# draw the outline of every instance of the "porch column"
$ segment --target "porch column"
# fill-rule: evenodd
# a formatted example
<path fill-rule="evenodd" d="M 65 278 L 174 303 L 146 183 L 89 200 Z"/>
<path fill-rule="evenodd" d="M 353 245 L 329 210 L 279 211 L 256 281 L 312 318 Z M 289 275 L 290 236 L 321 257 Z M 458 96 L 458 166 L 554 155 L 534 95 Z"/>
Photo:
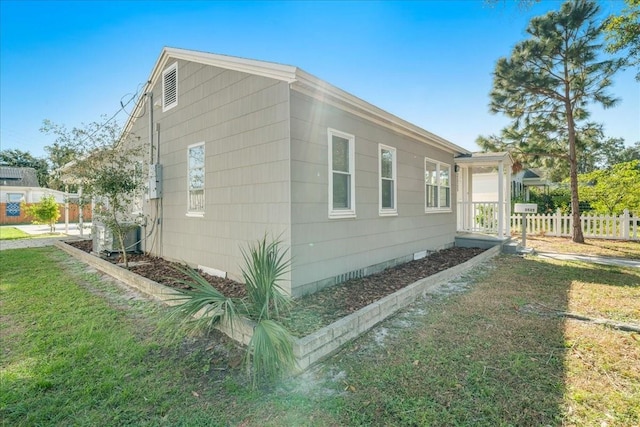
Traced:
<path fill-rule="evenodd" d="M 473 167 L 469 166 L 470 167 L 466 168 L 467 172 L 466 178 L 467 182 L 467 193 L 466 216 L 465 214 L 466 221 L 465 228 L 467 231 L 471 231 L 473 226 Z"/>
<path fill-rule="evenodd" d="M 78 191 L 78 221 L 79 233 L 80 237 L 84 237 L 83 224 L 83 207 L 84 207 L 82 203 L 82 186 L 79 186 Z"/>
<path fill-rule="evenodd" d="M 512 180 L 512 167 L 508 164 L 506 168 L 506 192 L 505 199 L 506 197 L 505 208 L 505 214 L 506 218 L 505 225 L 505 231 L 507 237 L 511 235 L 510 229 L 511 221 L 511 216 Z"/>
<path fill-rule="evenodd" d="M 497 233 L 500 238 L 504 237 L 504 214 L 505 210 L 504 205 L 504 198 L 505 194 L 504 187 L 504 163 L 501 159 L 498 164 L 498 228 Z"/>
<path fill-rule="evenodd" d="M 68 186 L 65 186 L 64 201 L 64 210 L 65 230 L 65 234 L 69 234 L 69 199 Z"/>

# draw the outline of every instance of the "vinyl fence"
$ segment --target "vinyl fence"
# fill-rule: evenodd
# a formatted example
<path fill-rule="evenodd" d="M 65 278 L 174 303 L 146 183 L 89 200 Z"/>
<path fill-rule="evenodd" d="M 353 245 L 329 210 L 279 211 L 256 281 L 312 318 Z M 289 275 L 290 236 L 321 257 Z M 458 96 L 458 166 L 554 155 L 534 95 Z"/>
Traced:
<path fill-rule="evenodd" d="M 602 215 L 582 214 L 581 223 L 584 237 L 591 238 L 626 240 L 640 240 L 640 217 L 631 215 L 627 209 L 621 216 L 612 215 Z M 526 230 L 528 234 L 542 234 L 550 236 L 571 236 L 573 221 L 570 214 L 563 214 L 559 209 L 556 213 L 544 214 L 526 214 Z M 512 214 L 511 219 L 511 232 L 521 232 L 523 224 L 523 214 Z"/>

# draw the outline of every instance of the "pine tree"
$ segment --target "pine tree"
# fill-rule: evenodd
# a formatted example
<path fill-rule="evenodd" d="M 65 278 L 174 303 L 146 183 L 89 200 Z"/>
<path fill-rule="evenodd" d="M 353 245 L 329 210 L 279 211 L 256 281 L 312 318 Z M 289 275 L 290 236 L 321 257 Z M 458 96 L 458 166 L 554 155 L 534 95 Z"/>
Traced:
<path fill-rule="evenodd" d="M 622 64 L 620 60 L 602 60 L 602 25 L 596 20 L 600 8 L 593 0 L 566 1 L 560 9 L 532 19 L 526 30 L 530 37 L 515 46 L 510 57 L 498 59 L 495 69 L 490 107 L 493 113 L 501 112 L 514 120 L 508 130 L 515 145 L 526 148 L 528 152 L 540 155 L 567 156 L 570 168 L 571 204 L 573 219 L 572 238 L 574 242 L 584 243 L 580 220 L 577 175 L 578 171 L 577 124 L 589 118 L 588 105 L 595 102 L 606 108 L 614 106 L 617 100 L 605 92 L 612 82 L 611 78 Z M 562 154 L 558 149 L 558 142 L 562 143 Z"/>

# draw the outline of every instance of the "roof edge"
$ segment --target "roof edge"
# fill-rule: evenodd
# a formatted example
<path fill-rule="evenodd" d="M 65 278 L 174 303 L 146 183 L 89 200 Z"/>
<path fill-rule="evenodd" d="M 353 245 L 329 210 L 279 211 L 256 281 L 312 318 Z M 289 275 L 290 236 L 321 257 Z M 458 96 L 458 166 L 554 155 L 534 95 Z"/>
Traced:
<path fill-rule="evenodd" d="M 275 79 L 289 84 L 291 88 L 298 91 L 330 103 L 337 107 L 373 121 L 386 127 L 453 153 L 470 154 L 470 151 L 382 109 L 294 66 L 270 62 L 190 50 L 168 47 L 164 47 L 153 67 L 143 93 L 150 91 L 155 85 L 168 61 L 172 59 L 190 61 L 219 67 Z M 135 119 L 139 114 L 145 98 L 141 96 L 123 128 L 123 135 L 129 133 Z"/>
<path fill-rule="evenodd" d="M 410 136 L 444 149 L 453 153 L 469 154 L 470 151 L 378 107 L 323 80 L 298 68 L 296 82 L 291 85 L 293 89 L 334 105 L 342 109 L 346 107 L 351 112 L 369 119 Z"/>

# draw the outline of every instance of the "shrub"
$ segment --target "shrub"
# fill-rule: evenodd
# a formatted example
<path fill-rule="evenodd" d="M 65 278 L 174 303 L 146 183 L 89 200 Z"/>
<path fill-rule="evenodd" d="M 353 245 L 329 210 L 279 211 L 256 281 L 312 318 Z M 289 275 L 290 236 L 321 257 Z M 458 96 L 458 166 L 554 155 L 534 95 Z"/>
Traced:
<path fill-rule="evenodd" d="M 248 318 L 255 323 L 252 337 L 247 347 L 245 358 L 245 365 L 252 378 L 254 388 L 260 380 L 275 381 L 296 367 L 295 357 L 293 353 L 293 335 L 277 320 L 290 308 L 292 301 L 278 283 L 290 267 L 290 260 L 286 259 L 287 252 L 280 249 L 281 242 L 277 240 L 268 243 L 265 235 L 257 244 L 242 250 L 245 266 L 241 269 L 248 295 L 244 298 L 227 298 L 194 270 L 188 267 L 180 269 L 190 278 L 182 283 L 189 285 L 192 289 L 178 290 L 182 295 L 176 299 L 182 302 L 173 308 L 169 315 L 171 319 L 180 319 L 180 323 L 191 328 L 210 328 L 221 323 L 226 324 L 233 330 L 233 324 L 243 318 Z M 198 319 L 193 318 L 197 314 L 202 316 Z"/>
<path fill-rule="evenodd" d="M 25 211 L 27 216 L 31 217 L 34 224 L 45 224 L 49 225 L 51 233 L 55 231 L 55 224 L 60 217 L 59 206 L 53 195 L 45 195 L 39 203 L 33 204 L 25 207 Z"/>

